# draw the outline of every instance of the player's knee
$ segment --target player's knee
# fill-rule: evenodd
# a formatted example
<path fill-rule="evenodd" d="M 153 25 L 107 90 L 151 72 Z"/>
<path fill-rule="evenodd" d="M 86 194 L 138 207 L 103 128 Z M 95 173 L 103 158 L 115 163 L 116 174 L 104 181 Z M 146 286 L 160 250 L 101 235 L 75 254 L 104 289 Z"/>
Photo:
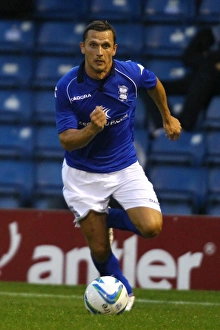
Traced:
<path fill-rule="evenodd" d="M 142 228 L 141 232 L 143 237 L 146 238 L 152 238 L 158 236 L 162 229 L 162 216 L 157 216 L 159 217 L 155 217 L 149 220 L 143 228 Z"/>

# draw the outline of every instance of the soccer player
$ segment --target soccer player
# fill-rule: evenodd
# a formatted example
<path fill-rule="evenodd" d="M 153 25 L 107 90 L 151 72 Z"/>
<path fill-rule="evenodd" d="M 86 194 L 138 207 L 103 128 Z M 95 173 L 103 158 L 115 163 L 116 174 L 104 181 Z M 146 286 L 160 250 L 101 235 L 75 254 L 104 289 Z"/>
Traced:
<path fill-rule="evenodd" d="M 162 216 L 158 200 L 152 185 L 148 180 L 138 161 L 133 141 L 135 104 L 139 87 L 144 87 L 156 104 L 161 114 L 166 136 L 172 140 L 178 139 L 181 131 L 181 126 L 178 120 L 170 114 L 164 89 L 160 81 L 155 75 L 140 64 L 130 61 L 120 61 L 113 58 L 117 51 L 116 33 L 112 25 L 105 21 L 98 20 L 91 23 L 85 28 L 80 46 L 81 51 L 84 56 L 84 60 L 80 65 L 73 68 L 59 80 L 55 89 L 56 105 L 56 123 L 61 144 L 66 151 L 62 169 L 63 186 L 63 194 L 68 206 L 73 213 L 76 225 L 81 227 L 91 252 L 91 256 L 95 266 L 102 276 L 107 275 L 113 275 L 124 283 L 130 297 L 127 310 L 131 309 L 135 299 L 129 282 L 123 275 L 118 261 L 112 252 L 108 232 L 109 228 L 115 228 L 131 231 L 145 238 L 150 238 L 159 234 L 162 227 Z M 111 195 L 121 205 L 122 209 L 108 208 Z"/>

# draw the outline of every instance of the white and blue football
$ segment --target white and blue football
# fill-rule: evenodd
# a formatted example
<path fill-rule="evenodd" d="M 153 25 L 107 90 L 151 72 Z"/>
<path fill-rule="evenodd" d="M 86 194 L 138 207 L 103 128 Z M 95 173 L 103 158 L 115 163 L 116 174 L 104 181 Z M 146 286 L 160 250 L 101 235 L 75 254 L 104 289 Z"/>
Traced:
<path fill-rule="evenodd" d="M 122 282 L 114 277 L 110 276 L 103 276 L 93 280 L 87 287 L 84 294 L 84 301 L 86 309 L 92 314 L 119 314 L 123 313 L 127 305 L 128 301 L 128 294 L 126 289 Z"/>

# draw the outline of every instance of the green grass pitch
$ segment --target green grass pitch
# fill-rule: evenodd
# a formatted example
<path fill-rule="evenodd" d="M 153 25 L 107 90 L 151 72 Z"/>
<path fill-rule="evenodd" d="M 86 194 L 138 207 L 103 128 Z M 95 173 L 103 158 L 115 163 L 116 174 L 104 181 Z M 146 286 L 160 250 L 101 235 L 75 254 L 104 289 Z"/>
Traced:
<path fill-rule="evenodd" d="M 158 290 L 148 290 L 137 288 L 134 290 L 136 297 L 136 302 L 131 312 L 126 312 L 121 315 L 92 315 L 88 313 L 84 306 L 83 297 L 85 286 L 71 286 L 37 285 L 24 283 L 6 282 L 0 282 L 0 330 L 95 330 L 101 329 L 122 330 L 133 330 L 137 329 L 146 330 L 220 330 L 220 291 L 196 291 Z"/>

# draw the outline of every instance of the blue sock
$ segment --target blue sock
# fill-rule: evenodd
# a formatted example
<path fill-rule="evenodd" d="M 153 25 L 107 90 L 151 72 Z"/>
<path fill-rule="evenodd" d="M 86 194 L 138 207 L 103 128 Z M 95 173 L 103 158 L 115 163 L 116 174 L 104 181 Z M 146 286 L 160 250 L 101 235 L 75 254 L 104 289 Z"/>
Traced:
<path fill-rule="evenodd" d="M 110 208 L 109 211 L 109 213 L 107 217 L 107 224 L 108 228 L 113 228 L 117 229 L 130 231 L 141 236 L 142 236 L 138 229 L 137 229 L 131 221 L 125 210 L 121 209 L 114 208 Z"/>
<path fill-rule="evenodd" d="M 129 295 L 132 294 L 132 289 L 128 281 L 124 276 L 120 268 L 119 262 L 112 252 L 111 253 L 107 261 L 103 263 L 100 263 L 98 262 L 92 257 L 93 262 L 97 270 L 99 271 L 101 277 L 102 276 L 113 276 L 115 277 L 123 283 L 126 288 Z"/>

